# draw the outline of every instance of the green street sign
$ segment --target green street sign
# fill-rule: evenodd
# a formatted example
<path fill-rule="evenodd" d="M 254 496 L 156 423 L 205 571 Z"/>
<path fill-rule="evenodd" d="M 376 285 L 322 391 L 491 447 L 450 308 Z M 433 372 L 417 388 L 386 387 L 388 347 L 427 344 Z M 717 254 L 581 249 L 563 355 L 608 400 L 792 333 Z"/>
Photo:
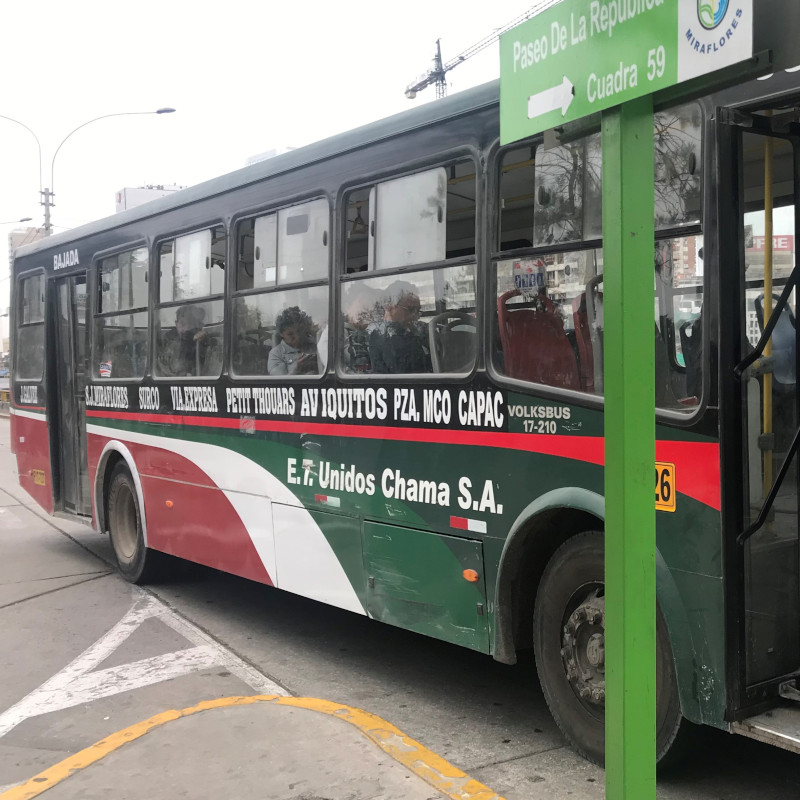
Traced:
<path fill-rule="evenodd" d="M 748 59 L 753 55 L 753 0 L 565 0 L 500 36 L 500 100 L 501 142 L 505 144 Z"/>

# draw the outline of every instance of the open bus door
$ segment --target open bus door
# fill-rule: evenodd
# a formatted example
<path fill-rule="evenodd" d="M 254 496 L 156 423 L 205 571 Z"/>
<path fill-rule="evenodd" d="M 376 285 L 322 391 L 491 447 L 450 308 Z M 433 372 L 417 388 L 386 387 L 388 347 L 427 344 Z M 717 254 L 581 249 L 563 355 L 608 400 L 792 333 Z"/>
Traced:
<path fill-rule="evenodd" d="M 54 369 L 49 370 L 47 393 L 51 435 L 52 466 L 58 493 L 56 508 L 78 515 L 91 515 L 91 507 L 87 456 L 85 410 L 85 389 L 87 377 L 87 309 L 86 274 L 79 274 L 54 279 L 51 308 L 55 323 L 51 328 L 55 333 Z"/>
<path fill-rule="evenodd" d="M 727 621 L 727 674 L 730 711 L 735 731 L 800 752 L 800 591 L 798 428 L 799 419 L 798 390 L 797 270 L 794 245 L 800 201 L 800 119 L 796 107 L 768 109 L 721 109 L 717 110 L 718 174 L 718 255 L 721 310 L 720 373 L 722 419 L 723 511 Z"/>

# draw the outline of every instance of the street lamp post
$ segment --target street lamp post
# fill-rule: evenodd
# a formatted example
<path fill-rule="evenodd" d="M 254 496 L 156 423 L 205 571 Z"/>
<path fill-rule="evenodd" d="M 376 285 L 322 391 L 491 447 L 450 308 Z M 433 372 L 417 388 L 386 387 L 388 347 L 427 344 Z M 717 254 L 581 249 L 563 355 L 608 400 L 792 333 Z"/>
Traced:
<path fill-rule="evenodd" d="M 44 232 L 46 236 L 52 235 L 52 227 L 50 213 L 50 209 L 54 206 L 53 199 L 55 195 L 53 190 L 54 186 L 54 170 L 55 160 L 61 148 L 70 137 L 79 130 L 92 123 L 112 117 L 135 115 L 155 114 L 159 115 L 176 112 L 174 108 L 168 107 L 163 107 L 153 111 L 129 112 L 119 112 L 103 115 L 89 120 L 76 127 L 63 138 L 55 150 L 51 163 L 50 176 L 50 187 L 42 187 L 42 162 L 41 145 L 38 138 L 33 130 L 20 121 L 1 114 L 0 118 L 19 124 L 33 136 L 37 143 L 39 158 L 39 193 L 42 198 L 41 204 L 44 208 Z"/>

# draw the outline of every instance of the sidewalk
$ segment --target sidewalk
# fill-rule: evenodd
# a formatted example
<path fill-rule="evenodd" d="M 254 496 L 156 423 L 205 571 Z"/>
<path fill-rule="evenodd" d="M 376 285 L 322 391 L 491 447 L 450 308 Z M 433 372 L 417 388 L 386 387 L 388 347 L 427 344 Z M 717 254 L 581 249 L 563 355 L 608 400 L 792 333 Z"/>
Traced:
<path fill-rule="evenodd" d="M 399 732 L 394 726 L 364 712 L 309 698 L 225 698 L 179 712 L 167 712 L 111 736 L 44 771 L 27 782 L 0 795 L 0 800 L 34 798 L 46 791 L 50 800 L 68 800 L 113 797 L 123 800 L 182 797 L 275 800 L 434 800 L 445 796 L 462 800 L 501 800 L 498 795 Z"/>

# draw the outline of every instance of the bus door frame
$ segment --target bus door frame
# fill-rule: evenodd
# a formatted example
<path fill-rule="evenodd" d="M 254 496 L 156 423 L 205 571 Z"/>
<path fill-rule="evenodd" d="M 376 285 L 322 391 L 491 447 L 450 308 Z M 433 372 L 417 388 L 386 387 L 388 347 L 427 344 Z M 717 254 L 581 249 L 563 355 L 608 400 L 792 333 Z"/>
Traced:
<path fill-rule="evenodd" d="M 87 381 L 89 336 L 88 277 L 86 270 L 68 275 L 56 275 L 50 279 L 51 299 L 49 304 L 53 349 L 51 367 L 48 371 L 48 413 L 51 431 L 51 457 L 53 474 L 58 476 L 57 485 L 56 509 L 73 515 L 91 516 L 91 494 L 89 484 L 86 425 L 85 389 Z M 84 320 L 82 329 L 78 318 L 78 294 L 75 287 L 84 285 Z M 78 338 L 81 334 L 85 338 L 80 349 Z M 83 359 L 78 356 L 82 349 Z"/>
<path fill-rule="evenodd" d="M 800 233 L 800 133 L 796 124 L 792 132 L 774 129 L 772 118 L 753 115 L 735 108 L 717 107 L 714 114 L 716 186 L 715 218 L 712 222 L 717 258 L 716 280 L 720 305 L 719 354 L 722 556 L 725 593 L 725 664 L 728 720 L 740 720 L 774 704 L 783 684 L 797 677 L 798 673 L 777 675 L 758 684 L 748 685 L 746 655 L 747 651 L 745 545 L 742 536 L 750 524 L 744 507 L 749 500 L 747 465 L 743 463 L 746 450 L 747 410 L 746 385 L 733 369 L 741 362 L 746 288 L 740 277 L 744 268 L 745 241 L 744 228 L 744 134 L 748 133 L 790 140 L 794 147 L 794 179 L 795 237 Z M 795 348 L 800 368 L 800 332 L 796 330 Z M 800 425 L 800 393 L 796 390 L 796 418 Z M 798 511 L 798 537 L 800 533 L 800 505 Z"/>

